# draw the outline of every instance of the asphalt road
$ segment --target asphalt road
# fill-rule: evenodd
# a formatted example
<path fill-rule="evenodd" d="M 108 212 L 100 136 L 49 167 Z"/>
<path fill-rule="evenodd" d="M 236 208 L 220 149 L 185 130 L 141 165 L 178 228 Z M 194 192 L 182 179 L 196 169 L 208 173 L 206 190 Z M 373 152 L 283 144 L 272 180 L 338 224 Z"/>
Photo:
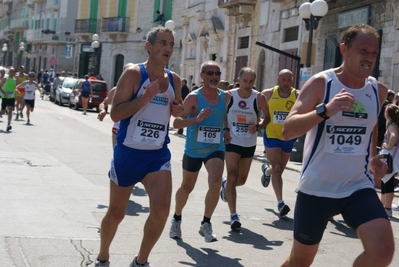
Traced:
<path fill-rule="evenodd" d="M 12 122 L 13 131 L 6 133 L 6 118 L 0 118 L 0 267 L 64 267 L 92 266 L 99 249 L 99 225 L 108 207 L 109 181 L 107 174 L 112 153 L 111 140 L 112 123 L 108 115 L 102 123 L 96 119 L 97 113 L 91 111 L 85 116 L 80 112 L 57 106 L 50 102 L 36 99 L 36 107 L 31 118 L 31 126 L 25 125 L 27 119 Z M 203 214 L 204 202 L 207 186 L 205 169 L 201 170 L 197 184 L 184 210 L 182 223 L 183 239 L 178 241 L 169 238 L 170 219 L 161 237 L 150 256 L 151 266 L 191 266 L 202 267 L 209 266 L 244 267 L 257 266 L 279 266 L 287 256 L 292 244 L 293 212 L 289 213 L 286 219 L 278 219 L 276 211 L 276 201 L 272 188 L 263 188 L 260 183 L 261 165 L 265 158 L 255 157 L 246 185 L 238 188 L 237 208 L 243 227 L 240 232 L 231 232 L 229 225 L 229 213 L 226 203 L 220 201 L 212 218 L 214 231 L 218 238 L 217 242 L 205 243 L 198 231 Z M 127 267 L 138 250 L 142 235 L 142 228 L 149 211 L 148 196 L 140 183 L 132 192 L 125 218 L 119 228 L 111 248 L 111 267 Z M 334 221 L 328 224 L 320 248 L 313 265 L 322 267 L 351 266 L 354 259 L 363 249 L 355 233 L 337 216 Z M 174 209 L 174 193 L 181 183 L 181 161 L 185 139 L 171 134 L 173 189 L 171 215 Z M 284 174 L 284 199 L 293 211 L 295 203 L 295 189 L 301 164 L 290 162 Z M 399 266 L 399 219 L 393 218 L 391 222 L 395 232 L 396 252 L 391 266 Z M 262 153 L 261 138 L 255 155 Z M 394 211 L 394 216 L 399 217 L 399 213 Z M 394 203 L 399 199 L 397 194 Z"/>

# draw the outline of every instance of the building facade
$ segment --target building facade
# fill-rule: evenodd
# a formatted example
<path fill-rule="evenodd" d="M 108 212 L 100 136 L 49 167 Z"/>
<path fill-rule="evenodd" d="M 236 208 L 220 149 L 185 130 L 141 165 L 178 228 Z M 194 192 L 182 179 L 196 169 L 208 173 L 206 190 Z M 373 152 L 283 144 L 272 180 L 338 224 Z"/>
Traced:
<path fill-rule="evenodd" d="M 27 70 L 33 70 L 37 72 L 41 69 L 54 69 L 54 71 L 63 70 L 74 71 L 74 60 L 73 53 L 75 46 L 76 38 L 73 31 L 74 22 L 77 12 L 77 0 L 2 0 L 0 3 L 0 44 L 2 48 L 2 65 L 15 67 L 23 64 Z"/>

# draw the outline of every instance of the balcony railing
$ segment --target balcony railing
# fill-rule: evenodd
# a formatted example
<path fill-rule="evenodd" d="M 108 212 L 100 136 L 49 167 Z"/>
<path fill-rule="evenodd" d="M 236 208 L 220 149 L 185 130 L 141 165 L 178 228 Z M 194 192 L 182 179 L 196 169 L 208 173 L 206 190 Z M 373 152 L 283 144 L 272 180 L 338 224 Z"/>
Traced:
<path fill-rule="evenodd" d="M 42 40 L 44 34 L 42 33 L 42 29 L 29 29 L 27 32 L 26 38 L 28 42 L 29 41 Z"/>
<path fill-rule="evenodd" d="M 99 20 L 95 19 L 76 19 L 75 22 L 75 34 L 89 34 L 87 33 L 93 34 L 98 32 L 98 30 Z"/>
<path fill-rule="evenodd" d="M 257 1 L 258 0 L 218 0 L 218 6 L 221 8 L 227 8 L 240 5 L 255 5 Z"/>
<path fill-rule="evenodd" d="M 121 33 L 125 33 L 129 32 L 129 17 L 111 17 L 109 18 L 103 18 L 102 23 L 102 32 L 110 32 Z"/>
<path fill-rule="evenodd" d="M 10 28 L 13 29 L 25 29 L 29 28 L 29 21 L 28 19 L 20 18 L 18 19 L 11 19 L 10 22 Z"/>
<path fill-rule="evenodd" d="M 59 4 L 60 0 L 47 0 L 46 7 L 54 10 L 58 10 L 59 8 Z"/>

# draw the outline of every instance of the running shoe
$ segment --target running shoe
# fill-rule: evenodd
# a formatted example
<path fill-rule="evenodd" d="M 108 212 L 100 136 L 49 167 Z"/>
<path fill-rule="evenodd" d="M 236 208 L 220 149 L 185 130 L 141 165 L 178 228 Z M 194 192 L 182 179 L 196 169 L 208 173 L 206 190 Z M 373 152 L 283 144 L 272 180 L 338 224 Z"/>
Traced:
<path fill-rule="evenodd" d="M 225 194 L 226 188 L 225 189 L 226 185 L 226 181 L 227 183 L 226 177 L 222 177 L 222 182 L 220 194 L 220 197 L 222 201 L 227 202 L 226 197 L 226 192 Z"/>
<path fill-rule="evenodd" d="M 240 227 L 241 229 L 241 224 L 239 218 L 237 214 L 235 214 L 230 216 L 230 223 L 231 229 L 235 231 L 239 229 Z"/>
<path fill-rule="evenodd" d="M 95 267 L 108 267 L 110 266 L 110 262 L 108 260 L 105 262 L 100 262 L 97 258 L 95 265 Z"/>
<path fill-rule="evenodd" d="M 389 209 L 385 208 L 385 210 L 387 214 L 388 218 L 392 218 L 392 209 Z"/>
<path fill-rule="evenodd" d="M 181 228 L 181 219 L 180 221 L 176 221 L 173 217 L 172 221 L 172 225 L 171 226 L 169 236 L 170 234 L 170 238 L 177 239 L 181 239 L 182 235 Z"/>
<path fill-rule="evenodd" d="M 282 203 L 278 205 L 279 216 L 280 218 L 286 216 L 290 210 L 289 206 L 287 205 L 283 202 Z"/>
<path fill-rule="evenodd" d="M 262 163 L 261 169 L 263 174 L 262 175 L 261 179 L 261 183 L 263 186 L 264 187 L 268 187 L 269 184 L 271 179 L 271 175 L 267 175 L 267 169 L 268 169 L 270 165 L 268 163 L 264 163 L 263 165 Z"/>
<path fill-rule="evenodd" d="M 399 211 L 399 203 L 396 204 L 392 206 L 392 210 L 397 211 Z"/>
<path fill-rule="evenodd" d="M 211 223 L 203 222 L 205 223 L 201 224 L 199 231 L 199 234 L 204 237 L 205 242 L 212 242 L 217 241 L 216 235 L 213 234 L 212 226 Z"/>
<path fill-rule="evenodd" d="M 135 256 L 129 267 L 150 267 L 149 262 L 146 262 L 144 265 L 140 264 L 137 263 L 137 256 Z"/>
<path fill-rule="evenodd" d="M 12 128 L 11 124 L 10 126 L 9 124 L 6 129 L 7 132 L 9 132 Z"/>

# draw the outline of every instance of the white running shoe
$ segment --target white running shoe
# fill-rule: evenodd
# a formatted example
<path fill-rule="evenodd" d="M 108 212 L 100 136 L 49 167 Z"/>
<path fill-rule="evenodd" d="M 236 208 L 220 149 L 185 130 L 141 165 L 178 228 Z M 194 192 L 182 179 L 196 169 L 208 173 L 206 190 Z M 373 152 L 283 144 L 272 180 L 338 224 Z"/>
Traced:
<path fill-rule="evenodd" d="M 135 256 L 133 260 L 129 266 L 130 267 L 150 267 L 149 262 L 147 262 L 143 265 L 139 264 L 137 264 L 136 258 L 137 260 L 137 256 Z"/>
<path fill-rule="evenodd" d="M 263 174 L 262 175 L 261 179 L 261 183 L 263 186 L 264 187 L 268 187 L 269 184 L 271 179 L 271 175 L 267 175 L 267 169 L 268 169 L 270 165 L 268 163 L 264 163 L 263 165 L 262 163 L 261 169 Z"/>
<path fill-rule="evenodd" d="M 110 263 L 107 259 L 107 261 L 103 263 L 101 262 L 97 259 L 95 265 L 95 267 L 110 267 Z"/>
<path fill-rule="evenodd" d="M 181 228 L 181 219 L 180 221 L 176 221 L 173 217 L 172 222 L 169 235 L 170 235 L 170 238 L 177 239 L 181 239 L 182 235 Z"/>
<path fill-rule="evenodd" d="M 201 225 L 199 230 L 199 234 L 204 237 L 206 243 L 207 242 L 212 242 L 217 241 L 216 235 L 213 234 L 213 232 L 211 223 L 208 223 L 206 222 L 202 224 Z"/>

